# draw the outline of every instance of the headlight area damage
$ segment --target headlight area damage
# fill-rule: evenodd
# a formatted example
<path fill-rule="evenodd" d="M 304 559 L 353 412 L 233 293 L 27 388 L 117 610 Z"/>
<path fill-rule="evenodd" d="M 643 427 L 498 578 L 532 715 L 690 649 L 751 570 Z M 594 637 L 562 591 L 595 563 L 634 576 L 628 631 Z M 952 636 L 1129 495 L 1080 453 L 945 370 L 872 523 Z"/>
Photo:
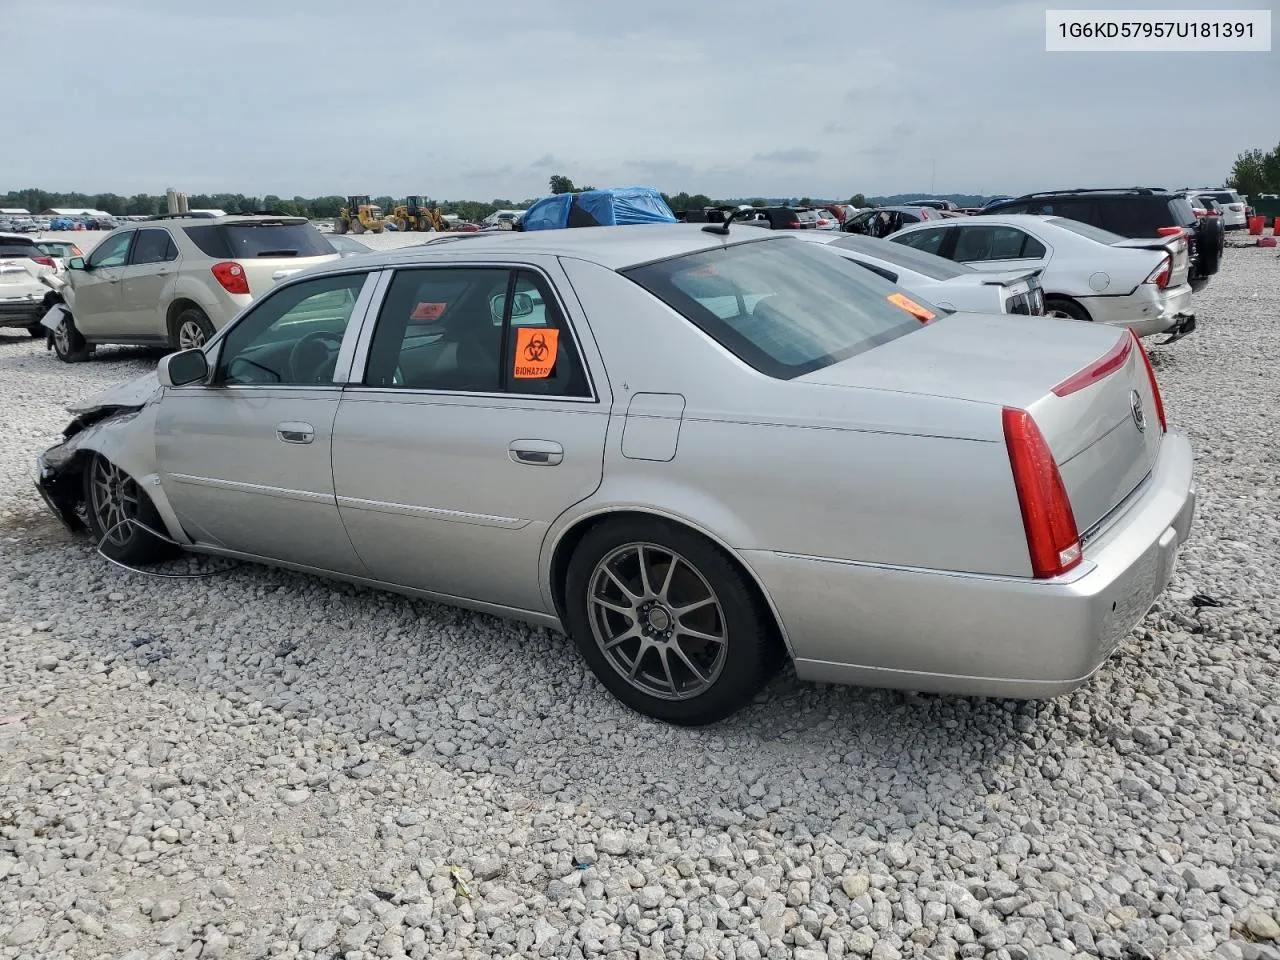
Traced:
<path fill-rule="evenodd" d="M 135 424 L 154 399 L 160 396 L 161 388 L 155 374 L 151 373 L 67 407 L 73 418 L 63 432 L 63 440 L 37 456 L 34 471 L 35 484 L 45 503 L 72 532 L 86 532 L 84 467 L 96 451 L 118 463 L 130 463 L 141 471 L 134 476 L 154 474 L 154 440 L 149 426 Z"/>

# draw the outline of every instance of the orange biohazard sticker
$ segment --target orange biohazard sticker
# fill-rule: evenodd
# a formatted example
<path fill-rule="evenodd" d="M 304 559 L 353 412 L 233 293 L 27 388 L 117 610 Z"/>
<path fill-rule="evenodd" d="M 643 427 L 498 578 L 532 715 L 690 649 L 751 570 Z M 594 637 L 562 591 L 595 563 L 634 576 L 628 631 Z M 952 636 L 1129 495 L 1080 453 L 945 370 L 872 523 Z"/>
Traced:
<path fill-rule="evenodd" d="M 935 314 L 899 292 L 887 296 L 889 302 L 911 314 L 922 323 L 927 323 L 935 318 Z"/>
<path fill-rule="evenodd" d="M 447 307 L 447 303 L 419 302 L 415 308 L 411 316 L 411 321 L 430 322 L 439 319 Z"/>
<path fill-rule="evenodd" d="M 543 379 L 550 376 L 557 359 L 559 330 L 553 328 L 531 327 L 518 327 L 517 332 L 513 376 L 518 379 Z"/>

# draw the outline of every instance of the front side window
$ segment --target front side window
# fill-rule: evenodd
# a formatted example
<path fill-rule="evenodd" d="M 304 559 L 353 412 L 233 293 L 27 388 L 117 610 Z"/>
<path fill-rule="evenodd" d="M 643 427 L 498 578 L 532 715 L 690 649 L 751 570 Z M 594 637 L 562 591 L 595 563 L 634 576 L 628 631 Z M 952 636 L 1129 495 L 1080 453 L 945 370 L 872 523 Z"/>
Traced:
<path fill-rule="evenodd" d="M 305 385 L 332 384 L 339 350 L 367 274 L 357 273 L 321 277 L 288 285 L 268 296 L 229 330 L 222 343 L 215 382 L 226 385 Z"/>
<path fill-rule="evenodd" d="M 920 322 L 887 298 L 902 292 L 863 268 L 806 243 L 786 240 L 765 241 L 735 244 L 628 269 L 622 272 L 756 370 L 778 379 L 790 379 L 843 360 L 919 329 Z"/>
<path fill-rule="evenodd" d="M 125 264 L 133 234 L 133 230 L 106 238 L 92 253 L 87 264 L 95 268 L 117 267 Z"/>
<path fill-rule="evenodd" d="M 135 265 L 154 264 L 176 259 L 177 251 L 168 232 L 162 229 L 149 228 L 137 231 L 138 236 L 130 257 L 130 264 Z"/>
<path fill-rule="evenodd" d="M 373 336 L 364 381 L 366 386 L 485 393 L 502 392 L 580 396 L 588 392 L 567 326 L 544 280 L 532 272 L 495 268 L 440 268 L 398 270 L 385 297 Z"/>
<path fill-rule="evenodd" d="M 940 229 L 912 231 L 893 238 L 898 244 L 927 253 L 936 255 L 940 253 L 946 233 L 945 229 Z"/>

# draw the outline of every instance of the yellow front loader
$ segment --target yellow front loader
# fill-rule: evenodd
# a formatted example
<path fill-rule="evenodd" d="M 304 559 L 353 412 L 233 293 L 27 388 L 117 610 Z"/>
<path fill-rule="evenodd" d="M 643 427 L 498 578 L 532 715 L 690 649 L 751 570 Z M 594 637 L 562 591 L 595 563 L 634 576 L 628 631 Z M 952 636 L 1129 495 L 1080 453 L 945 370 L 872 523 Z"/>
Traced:
<path fill-rule="evenodd" d="M 405 232 L 419 232 L 444 231 L 448 229 L 441 216 L 440 208 L 427 208 L 423 203 L 423 198 L 418 196 L 408 196 L 404 204 L 395 206 L 390 218 L 398 230 Z"/>
<path fill-rule="evenodd" d="M 353 233 L 358 235 L 366 232 L 382 233 L 389 221 L 383 218 L 381 207 L 371 203 L 369 196 L 349 196 L 347 200 L 347 204 L 341 211 L 335 223 L 334 232 L 338 234 Z"/>

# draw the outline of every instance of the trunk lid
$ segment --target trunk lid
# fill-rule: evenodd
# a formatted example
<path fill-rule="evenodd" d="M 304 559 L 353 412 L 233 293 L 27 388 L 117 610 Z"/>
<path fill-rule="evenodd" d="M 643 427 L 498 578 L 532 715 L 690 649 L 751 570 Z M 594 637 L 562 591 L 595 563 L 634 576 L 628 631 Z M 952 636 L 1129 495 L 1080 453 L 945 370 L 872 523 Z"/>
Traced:
<path fill-rule="evenodd" d="M 1191 247 L 1191 237 L 1186 234 L 1179 236 L 1152 238 L 1132 238 L 1116 242 L 1110 245 L 1118 248 L 1145 249 L 1169 254 L 1171 258 L 1171 276 L 1165 288 L 1174 288 L 1186 283 L 1190 269 Z"/>
<path fill-rule="evenodd" d="M 1082 536 L 1099 523 L 1139 485 L 1155 464 L 1163 436 L 1156 409 L 1155 398 L 1138 345 L 1127 331 L 1069 320 L 956 313 L 927 324 L 921 330 L 797 379 L 802 382 L 923 394 L 1026 410 L 1032 414 L 1056 459 Z M 998 430 L 1001 417 L 996 409 L 992 421 Z"/>

